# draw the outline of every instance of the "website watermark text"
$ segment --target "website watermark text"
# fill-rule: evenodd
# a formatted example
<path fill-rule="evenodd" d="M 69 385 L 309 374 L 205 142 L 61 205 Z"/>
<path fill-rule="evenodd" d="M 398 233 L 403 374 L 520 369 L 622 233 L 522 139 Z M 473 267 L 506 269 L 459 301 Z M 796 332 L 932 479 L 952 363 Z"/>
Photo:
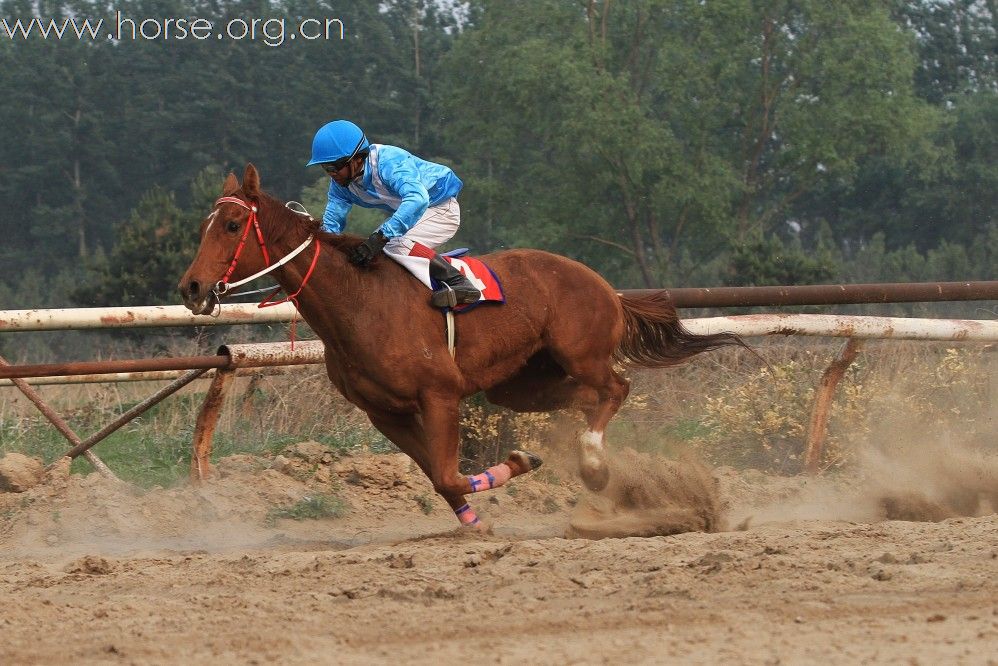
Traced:
<path fill-rule="evenodd" d="M 69 17 L 60 19 L 35 17 L 28 19 L 0 18 L 0 39 L 26 41 L 30 39 L 96 41 L 103 39 L 116 42 L 159 41 L 206 41 L 210 40 L 257 41 L 272 47 L 281 46 L 291 41 L 341 41 L 345 39 L 345 25 L 339 18 L 235 18 L 217 21 L 202 17 L 150 18 L 130 18 L 117 11 L 112 19 Z"/>

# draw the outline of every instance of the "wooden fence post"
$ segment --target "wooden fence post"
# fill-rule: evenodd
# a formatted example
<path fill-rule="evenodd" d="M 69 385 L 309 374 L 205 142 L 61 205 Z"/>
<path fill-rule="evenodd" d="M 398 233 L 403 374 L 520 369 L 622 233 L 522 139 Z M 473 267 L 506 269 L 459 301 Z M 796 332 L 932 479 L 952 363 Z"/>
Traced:
<path fill-rule="evenodd" d="M 830 364 L 824 372 L 814 398 L 807 434 L 804 467 L 807 474 L 816 475 L 820 470 L 820 464 L 824 451 L 824 447 L 827 436 L 827 426 L 830 414 L 830 410 L 836 388 L 850 364 L 855 360 L 863 343 L 855 338 L 850 338 L 839 357 Z"/>

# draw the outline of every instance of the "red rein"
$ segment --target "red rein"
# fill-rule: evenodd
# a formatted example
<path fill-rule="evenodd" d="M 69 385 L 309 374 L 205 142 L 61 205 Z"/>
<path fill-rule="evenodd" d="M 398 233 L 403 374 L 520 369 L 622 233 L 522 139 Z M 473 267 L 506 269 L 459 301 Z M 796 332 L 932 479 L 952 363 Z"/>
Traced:
<path fill-rule="evenodd" d="M 251 227 L 255 230 L 256 236 L 264 258 L 266 266 L 270 267 L 271 261 L 257 216 L 257 206 L 236 197 L 225 196 L 216 200 L 215 205 L 217 206 L 223 203 L 233 203 L 249 210 L 249 217 L 232 260 L 221 281 L 222 284 L 228 284 L 246 242 Z M 276 296 L 277 291 L 268 296 L 258 304 L 258 308 L 275 306 L 291 301 L 294 305 L 296 310 L 291 322 L 290 333 L 290 340 L 292 352 L 294 348 L 298 304 L 297 297 L 301 292 L 313 273 L 321 250 L 321 244 L 316 240 L 316 248 L 312 261 L 297 290 L 280 301 L 270 301 Z"/>

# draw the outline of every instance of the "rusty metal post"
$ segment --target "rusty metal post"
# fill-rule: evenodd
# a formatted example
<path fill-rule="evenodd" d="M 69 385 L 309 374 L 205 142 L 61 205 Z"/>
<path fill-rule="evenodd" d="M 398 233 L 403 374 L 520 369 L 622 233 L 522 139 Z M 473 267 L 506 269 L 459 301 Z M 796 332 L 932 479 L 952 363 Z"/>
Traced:
<path fill-rule="evenodd" d="M 166 398 L 207 372 L 208 368 L 197 368 L 189 371 L 176 380 L 121 415 L 117 419 L 69 450 L 64 456 L 75 458 L 96 444 L 136 417 L 140 415 Z"/>
<path fill-rule="evenodd" d="M 833 361 L 824 372 L 814 398 L 807 434 L 804 465 L 806 473 L 816 475 L 820 470 L 820 464 L 824 451 L 824 447 L 827 435 L 827 425 L 836 387 L 843 377 L 846 370 L 858 355 L 863 342 L 855 338 L 850 338 L 839 357 Z"/>
<path fill-rule="evenodd" d="M 242 368 L 258 368 L 276 366 L 285 366 L 314 364 L 323 362 L 325 350 L 324 343 L 319 340 L 304 340 L 297 343 L 294 348 L 288 343 L 264 343 L 230 344 L 222 345 L 218 350 L 219 356 L 227 358 L 228 362 L 225 367 Z"/>
<path fill-rule="evenodd" d="M 191 481 L 196 484 L 202 482 L 210 476 L 209 458 L 212 448 L 213 436 L 226 395 L 227 390 L 236 374 L 231 368 L 217 370 L 198 415 L 193 438 L 193 450 L 191 463 L 190 476 Z"/>
<path fill-rule="evenodd" d="M 0 367 L 0 378 L 23 378 L 53 376 L 87 375 L 100 373 L 117 372 L 207 369 L 226 367 L 229 365 L 229 357 L 222 355 L 209 356 L 95 361 L 27 365 Z"/>
<path fill-rule="evenodd" d="M 895 283 L 742 287 L 686 288 L 617 290 L 622 294 L 632 296 L 650 295 L 665 292 L 677 308 L 813 305 L 988 300 L 998 299 L 998 281 L 975 282 Z"/>
<path fill-rule="evenodd" d="M 101 373 L 97 374 L 41 377 L 33 377 L 25 379 L 26 383 L 33 386 L 46 385 L 59 385 L 105 383 L 166 381 L 177 379 L 184 373 L 179 370 L 170 370 L 166 371 L 117 373 Z M 275 366 L 264 368 L 249 368 L 241 369 L 237 374 L 241 376 L 252 374 L 251 376 L 289 374 L 297 371 L 305 366 L 296 365 L 287 367 Z M 14 385 L 11 379 L 0 379 L 0 388 Z M 203 379 L 209 379 L 209 375 L 204 375 Z"/>
<path fill-rule="evenodd" d="M 13 378 L 12 382 L 36 407 L 73 446 L 80 444 L 81 440 L 63 419 L 42 399 L 41 395 L 30 386 L 23 379 Z M 96 454 L 88 450 L 83 453 L 86 458 L 102 476 L 118 481 L 118 478 Z M 0 366 L 10 366 L 9 362 L 0 355 Z"/>

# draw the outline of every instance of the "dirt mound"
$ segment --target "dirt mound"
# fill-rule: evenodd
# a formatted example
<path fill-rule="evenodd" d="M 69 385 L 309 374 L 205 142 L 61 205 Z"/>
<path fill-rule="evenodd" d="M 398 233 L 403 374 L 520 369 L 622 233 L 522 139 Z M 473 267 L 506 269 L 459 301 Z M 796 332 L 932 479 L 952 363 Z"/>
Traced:
<path fill-rule="evenodd" d="M 297 502 L 311 491 L 308 486 L 274 470 L 264 469 L 253 473 L 241 473 L 222 477 L 202 487 L 158 488 L 146 491 L 93 474 L 86 476 L 73 475 L 58 482 L 38 485 L 21 494 L 0 494 L 0 543 L 13 554 L 48 553 L 78 554 L 93 550 L 110 553 L 149 550 L 221 549 L 257 543 L 264 538 L 261 528 L 271 507 Z"/>
<path fill-rule="evenodd" d="M 92 575 L 106 575 L 114 572 L 114 564 L 106 558 L 95 555 L 87 555 L 72 562 L 63 569 L 67 573 L 72 573 Z"/>
<path fill-rule="evenodd" d="M 598 538 L 632 536 L 660 536 L 695 531 L 713 532 L 722 529 L 722 507 L 717 482 L 703 465 L 689 458 L 674 461 L 628 449 L 614 452 L 610 459 L 610 482 L 606 489 L 597 495 L 587 495 L 573 511 L 566 537 Z"/>
<path fill-rule="evenodd" d="M 383 536 L 387 525 L 399 539 L 451 531 L 459 527 L 451 511 L 413 460 L 402 454 L 340 456 L 314 441 L 293 444 L 271 459 L 241 454 L 221 458 L 213 467 L 214 476 L 201 486 L 141 489 L 97 475 L 69 475 L 68 459 L 55 464 L 46 472 L 37 465 L 42 482 L 20 493 L 0 492 L 0 544 L 11 555 L 72 557 L 96 553 L 115 554 L 156 551 L 225 551 L 264 546 L 278 542 L 355 544 L 367 542 L 375 531 Z M 484 519 L 503 528 L 506 515 L 538 515 L 533 535 L 560 536 L 564 530 L 564 510 L 574 504 L 578 485 L 530 475 L 494 492 L 469 498 Z"/>
<path fill-rule="evenodd" d="M 12 452 L 5 455 L 0 459 L 0 492 L 13 492 L 17 493 L 24 492 L 37 484 L 41 479 L 44 473 L 44 468 L 42 463 L 39 459 Z"/>

